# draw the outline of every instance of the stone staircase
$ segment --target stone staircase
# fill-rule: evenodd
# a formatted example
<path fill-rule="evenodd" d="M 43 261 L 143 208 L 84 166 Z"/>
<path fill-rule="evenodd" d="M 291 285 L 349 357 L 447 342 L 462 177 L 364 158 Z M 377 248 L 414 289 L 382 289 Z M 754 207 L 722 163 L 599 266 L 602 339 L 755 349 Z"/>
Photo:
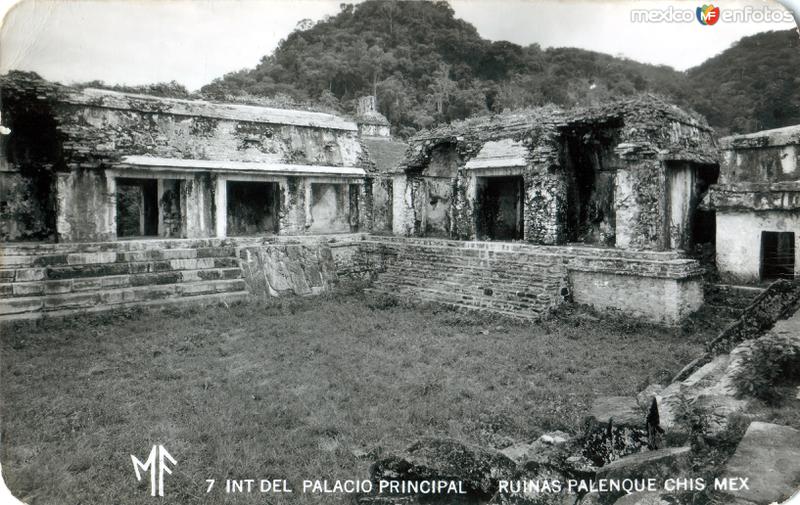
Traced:
<path fill-rule="evenodd" d="M 557 256 L 512 250 L 474 248 L 467 244 L 461 247 L 454 247 L 452 242 L 444 246 L 435 242 L 382 240 L 378 246 L 385 260 L 383 268 L 368 291 L 376 294 L 380 293 L 439 303 L 456 308 L 497 313 L 524 319 L 538 319 L 545 316 L 550 307 L 556 305 L 565 276 L 565 271 Z"/>
<path fill-rule="evenodd" d="M 0 320 L 31 319 L 47 316 L 58 316 L 78 312 L 91 312 L 138 305 L 158 305 L 185 302 L 195 303 L 243 299 L 247 293 L 236 248 L 232 243 L 213 239 L 203 240 L 143 240 L 101 243 L 71 244 L 25 244 L 0 246 Z"/>
<path fill-rule="evenodd" d="M 742 313 L 754 300 L 758 295 L 764 292 L 765 287 L 742 285 L 720 284 L 708 284 L 705 288 L 705 292 L 704 297 L 707 310 L 712 310 L 723 320 L 732 322 L 740 317 Z"/>

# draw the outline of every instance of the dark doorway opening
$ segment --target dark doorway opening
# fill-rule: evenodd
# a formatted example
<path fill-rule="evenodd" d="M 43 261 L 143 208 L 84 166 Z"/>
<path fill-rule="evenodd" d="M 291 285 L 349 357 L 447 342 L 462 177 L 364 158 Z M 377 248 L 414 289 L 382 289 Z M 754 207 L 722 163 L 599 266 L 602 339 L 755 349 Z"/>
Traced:
<path fill-rule="evenodd" d="M 695 187 L 696 201 L 692 203 L 696 211 L 692 223 L 691 236 L 692 243 L 697 249 L 697 246 L 703 247 L 707 244 L 712 246 L 715 242 L 716 230 L 716 218 L 714 210 L 702 207 L 698 207 L 708 191 L 710 186 L 717 183 L 719 176 L 719 167 L 715 165 L 713 166 L 706 166 L 702 165 L 698 166 Z"/>
<path fill-rule="evenodd" d="M 227 232 L 228 236 L 256 235 L 265 233 L 274 234 L 278 232 L 279 188 L 278 183 L 272 182 L 227 181 Z"/>
<path fill-rule="evenodd" d="M 479 207 L 478 212 L 477 233 L 478 239 L 504 240 L 519 240 L 523 238 L 524 184 L 522 176 L 508 176 L 506 177 L 484 177 L 478 178 L 478 197 Z"/>
<path fill-rule="evenodd" d="M 600 132 L 589 131 L 582 134 L 575 133 L 566 137 L 564 156 L 567 180 L 566 236 L 569 242 L 604 245 L 615 245 L 615 217 L 614 199 L 615 171 L 613 166 L 604 166 L 614 160 L 613 153 L 609 153 L 605 146 L 614 145 L 613 135 L 607 138 Z"/>
<path fill-rule="evenodd" d="M 116 181 L 117 237 L 141 237 L 158 235 L 158 206 L 157 183 L 156 179 L 131 179 L 121 178 Z"/>
<path fill-rule="evenodd" d="M 761 277 L 763 280 L 786 279 L 793 279 L 795 275 L 795 236 L 794 232 L 771 232 L 763 231 L 761 238 Z"/>

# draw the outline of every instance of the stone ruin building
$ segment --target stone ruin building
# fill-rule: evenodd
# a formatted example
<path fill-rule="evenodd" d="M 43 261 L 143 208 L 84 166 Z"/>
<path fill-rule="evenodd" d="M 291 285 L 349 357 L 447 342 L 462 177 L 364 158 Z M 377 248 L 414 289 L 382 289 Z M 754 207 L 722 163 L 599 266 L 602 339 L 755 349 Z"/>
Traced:
<path fill-rule="evenodd" d="M 351 232 L 368 226 L 365 181 L 369 162 L 360 144 L 358 124 L 329 114 L 153 97 L 96 89 L 74 89 L 42 82 L 26 80 L 3 82 L 3 116 L 12 133 L 4 141 L 3 181 L 5 210 L 2 226 L 3 240 L 56 237 L 57 242 L 111 241 L 133 237 L 191 238 Z"/>
<path fill-rule="evenodd" d="M 422 132 L 407 143 L 391 138 L 388 120 L 377 112 L 374 96 L 361 99 L 354 120 L 325 113 L 149 96 L 61 85 L 16 72 L 0 79 L 2 122 L 11 132 L 0 137 L 0 249 L 0 319 L 27 318 L 131 305 L 230 300 L 251 295 L 311 294 L 323 291 L 345 276 L 370 279 L 371 290 L 443 303 L 458 308 L 496 312 L 536 321 L 568 299 L 673 325 L 703 304 L 703 267 L 688 254 L 714 241 L 714 226 L 725 229 L 732 182 L 730 155 L 725 156 L 720 177 L 718 147 L 705 120 L 658 99 L 645 97 L 568 110 L 549 107 L 468 120 Z M 784 168 L 768 191 L 786 192 L 788 173 Z M 747 141 L 727 139 L 722 144 L 728 154 Z M 760 196 L 750 205 L 767 205 Z M 773 205 L 791 205 L 779 197 Z"/>
<path fill-rule="evenodd" d="M 800 277 L 800 125 L 723 138 L 719 142 L 722 150 L 720 178 L 702 205 L 714 210 L 716 217 L 716 254 L 717 268 L 723 279 L 741 283 L 756 283 L 778 279 Z"/>

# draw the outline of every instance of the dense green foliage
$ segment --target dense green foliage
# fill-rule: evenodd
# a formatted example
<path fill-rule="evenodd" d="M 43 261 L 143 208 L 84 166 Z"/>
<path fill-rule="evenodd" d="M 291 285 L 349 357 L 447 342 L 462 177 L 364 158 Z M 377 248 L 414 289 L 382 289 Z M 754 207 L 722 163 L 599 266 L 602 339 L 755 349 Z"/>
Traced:
<path fill-rule="evenodd" d="M 691 88 L 691 103 L 695 109 L 705 115 L 713 126 L 733 132 L 749 132 L 800 123 L 800 38 L 795 30 L 768 32 L 744 38 L 721 54 L 688 71 L 688 77 Z"/>
<path fill-rule="evenodd" d="M 301 22 L 271 55 L 265 56 L 255 69 L 233 72 L 202 88 L 203 95 L 216 99 L 240 99 L 266 97 L 289 103 L 310 103 L 345 112 L 354 112 L 357 97 L 369 94 L 378 95 L 380 109 L 392 123 L 396 133 L 404 137 L 421 128 L 475 114 L 553 103 L 561 105 L 588 104 L 614 97 L 646 92 L 663 95 L 679 104 L 697 109 L 722 133 L 751 131 L 800 122 L 800 53 L 795 32 L 768 32 L 745 38 L 731 48 L 688 72 L 678 72 L 670 67 L 649 65 L 600 53 L 574 48 L 554 48 L 543 50 L 536 44 L 525 47 L 503 41 L 492 42 L 481 38 L 474 26 L 455 17 L 452 9 L 446 2 L 401 2 L 389 0 L 369 0 L 356 6 L 343 4 L 340 13 L 318 23 Z"/>

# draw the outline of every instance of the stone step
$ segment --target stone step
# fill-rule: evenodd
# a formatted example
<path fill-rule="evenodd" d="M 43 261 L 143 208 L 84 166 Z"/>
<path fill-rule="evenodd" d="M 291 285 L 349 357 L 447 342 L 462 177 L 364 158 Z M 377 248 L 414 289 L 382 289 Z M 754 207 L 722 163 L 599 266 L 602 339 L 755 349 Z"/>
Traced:
<path fill-rule="evenodd" d="M 414 247 L 441 250 L 475 250 L 487 252 L 499 252 L 503 253 L 551 255 L 561 256 L 565 255 L 590 257 L 594 258 L 652 260 L 661 262 L 666 261 L 686 259 L 686 254 L 680 251 L 630 251 L 619 249 L 578 244 L 571 244 L 555 246 L 551 245 L 538 245 L 521 241 L 517 242 L 463 241 L 451 239 L 417 238 L 385 236 L 374 236 L 366 238 L 365 243 L 390 249 L 396 244 L 398 248 L 407 248 Z"/>
<path fill-rule="evenodd" d="M 468 271 L 452 272 L 445 272 L 423 267 L 416 269 L 399 269 L 395 267 L 390 267 L 378 275 L 378 279 L 415 279 L 427 282 L 443 282 L 480 287 L 499 285 L 508 290 L 515 291 L 535 289 L 557 289 L 562 281 L 561 276 L 545 275 L 517 275 L 513 273 L 488 271 L 477 273 Z"/>
<path fill-rule="evenodd" d="M 375 282 L 384 286 L 402 285 L 418 287 L 429 287 L 434 286 L 471 295 L 482 294 L 489 288 L 495 296 L 507 296 L 511 299 L 531 299 L 541 294 L 558 293 L 559 283 L 547 284 L 540 284 L 528 283 L 515 285 L 508 283 L 486 285 L 486 283 L 479 283 L 472 279 L 462 281 L 458 279 L 442 280 L 423 277 L 410 277 L 383 273 L 379 275 Z"/>
<path fill-rule="evenodd" d="M 457 269 L 441 269 L 434 267 L 421 265 L 417 267 L 390 265 L 385 268 L 384 273 L 408 277 L 449 280 L 455 279 L 479 281 L 484 282 L 493 280 L 505 282 L 532 283 L 542 282 L 551 283 L 558 283 L 564 277 L 562 273 L 513 271 L 463 268 Z"/>
<path fill-rule="evenodd" d="M 509 297 L 478 295 L 450 289 L 440 290 L 433 287 L 424 287 L 393 284 L 389 286 L 379 284 L 373 287 L 388 293 L 404 293 L 428 300 L 446 302 L 452 302 L 473 307 L 493 307 L 499 310 L 510 311 L 532 312 L 538 314 L 542 313 L 549 305 L 549 300 L 528 299 L 524 300 L 514 299 Z"/>
<path fill-rule="evenodd" d="M 564 266 L 560 264 L 550 263 L 524 263 L 504 261 L 493 261 L 489 260 L 473 261 L 465 260 L 457 258 L 449 259 L 444 259 L 432 257 L 428 258 L 402 258 L 398 257 L 385 262 L 387 266 L 409 267 L 433 267 L 439 269 L 449 269 L 468 268 L 476 270 L 506 271 L 536 273 L 541 272 L 556 272 L 560 273 L 564 270 Z"/>
<path fill-rule="evenodd" d="M 508 264 L 539 266 L 546 267 L 558 264 L 555 257 L 542 255 L 538 256 L 524 255 L 516 255 L 505 253 L 486 253 L 478 254 L 472 251 L 460 251 L 447 249 L 441 252 L 427 249 L 416 251 L 412 250 L 402 251 L 397 254 L 394 261 L 430 261 L 440 263 L 452 262 L 478 264 L 491 262 L 495 263 L 498 261 L 497 256 L 503 256 L 502 262 Z"/>
<path fill-rule="evenodd" d="M 528 312 L 523 312 L 515 310 L 503 310 L 496 307 L 488 306 L 483 306 L 454 302 L 451 297 L 445 297 L 427 296 L 426 293 L 398 291 L 394 289 L 389 290 L 374 287 L 365 289 L 365 293 L 376 295 L 381 294 L 385 295 L 398 296 L 402 298 L 408 298 L 417 301 L 430 302 L 453 308 L 461 311 L 497 314 L 513 318 L 534 321 L 539 321 L 542 317 L 542 313 L 534 311 Z"/>
<path fill-rule="evenodd" d="M 37 319 L 45 317 L 50 318 L 72 316 L 78 313 L 94 313 L 123 308 L 138 307 L 148 307 L 157 308 L 178 305 L 210 305 L 220 303 L 231 303 L 247 300 L 250 296 L 248 291 L 243 290 L 239 291 L 228 291 L 205 294 L 194 294 L 178 297 L 166 298 L 98 305 L 76 309 L 66 309 L 60 310 L 25 312 L 9 314 L 0 314 L 0 321 L 5 321 Z"/>
<path fill-rule="evenodd" d="M 8 283 L 0 283 L 0 296 L 7 297 L 18 297 L 61 294 L 75 292 L 97 291 L 106 289 L 152 285 L 194 282 L 208 280 L 237 279 L 242 277 L 242 272 L 239 267 L 233 268 L 219 268 L 186 270 L 120 275 L 110 275 L 99 277 L 84 277 L 55 280 Z"/>
<path fill-rule="evenodd" d="M 723 284 L 711 284 L 705 288 L 705 300 L 707 305 L 717 308 L 727 307 L 729 309 L 727 312 L 736 318 L 762 293 L 764 292 L 764 288 L 755 286 L 746 286 Z"/>
<path fill-rule="evenodd" d="M 24 256 L 0 255 L 0 269 L 4 270 L 15 269 L 89 265 L 101 265 L 134 262 L 185 260 L 204 258 L 236 257 L 236 249 L 232 247 L 208 247 L 192 249 L 183 248 L 169 249 L 155 249 L 119 252 L 115 251 L 104 251 L 85 253 L 72 253 L 41 255 L 28 255 Z"/>
<path fill-rule="evenodd" d="M 134 303 L 171 298 L 177 298 L 209 294 L 244 291 L 246 287 L 244 279 L 230 279 L 190 282 L 175 284 L 152 285 L 109 289 L 86 292 L 78 292 L 38 296 L 7 298 L 0 300 L 0 318 L 5 318 L 12 315 L 33 312 L 48 312 L 66 310 L 84 310 L 99 306 L 109 306 L 127 303 Z"/>
<path fill-rule="evenodd" d="M 216 269 L 225 268 L 239 268 L 241 261 L 234 257 L 214 257 L 170 259 L 148 261 L 137 261 L 87 264 L 81 265 L 65 265 L 42 267 L 32 267 L 0 270 L 0 284 L 83 278 L 93 278 L 122 275 L 130 275 L 188 270 Z"/>
<path fill-rule="evenodd" d="M 108 242 L 60 243 L 32 243 L 22 244 L 8 243 L 0 244 L 0 256 L 35 256 L 61 254 L 105 252 L 116 252 L 150 250 L 211 248 L 224 247 L 235 247 L 238 241 L 229 239 L 201 238 L 195 239 L 161 238 L 159 239 L 122 240 Z"/>

